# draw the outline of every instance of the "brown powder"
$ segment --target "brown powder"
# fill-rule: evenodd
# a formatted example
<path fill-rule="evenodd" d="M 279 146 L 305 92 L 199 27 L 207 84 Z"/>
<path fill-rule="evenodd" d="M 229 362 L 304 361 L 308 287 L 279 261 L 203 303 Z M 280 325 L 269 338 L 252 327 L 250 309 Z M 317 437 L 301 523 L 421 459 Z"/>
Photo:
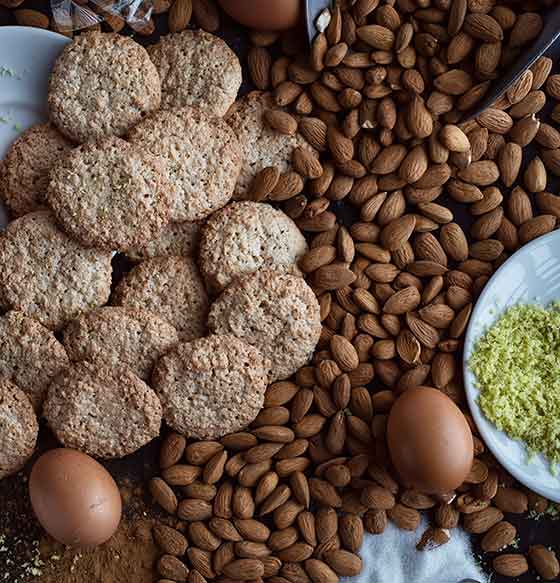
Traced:
<path fill-rule="evenodd" d="M 114 583 L 123 583 L 132 581 L 136 583 L 152 583 L 154 575 L 153 567 L 160 553 L 153 541 L 151 531 L 153 521 L 149 519 L 128 520 L 124 519 L 116 534 L 105 544 L 93 549 L 76 549 L 66 548 L 50 539 L 43 539 L 39 548 L 45 564 L 42 568 L 43 574 L 30 580 L 34 583 Z"/>

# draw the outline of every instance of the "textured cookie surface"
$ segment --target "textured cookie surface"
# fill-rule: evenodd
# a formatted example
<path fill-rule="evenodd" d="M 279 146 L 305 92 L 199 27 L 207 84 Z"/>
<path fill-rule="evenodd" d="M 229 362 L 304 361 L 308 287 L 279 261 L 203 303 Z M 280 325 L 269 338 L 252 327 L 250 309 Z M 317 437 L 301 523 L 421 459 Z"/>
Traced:
<path fill-rule="evenodd" d="M 131 270 L 116 288 L 113 298 L 113 304 L 124 307 L 149 310 L 168 322 L 176 328 L 182 340 L 189 340 L 203 336 L 206 331 L 208 307 L 208 299 L 202 278 L 194 261 L 186 257 L 160 257 L 144 261 Z"/>
<path fill-rule="evenodd" d="M 70 323 L 64 332 L 64 345 L 70 358 L 75 361 L 86 360 L 116 367 L 120 365 L 126 366 L 145 381 L 149 380 L 154 363 L 162 355 L 178 343 L 178 334 L 174 327 L 164 320 L 145 310 L 114 307 L 104 307 L 83 315 Z"/>
<path fill-rule="evenodd" d="M 228 115 L 227 120 L 237 137 L 241 145 L 243 163 L 233 198 L 242 199 L 245 195 L 255 175 L 261 170 L 270 166 L 275 166 L 282 172 L 288 171 L 291 167 L 292 150 L 296 147 L 310 148 L 309 144 L 298 134 L 294 135 L 285 135 L 271 129 L 264 119 L 263 114 L 268 109 L 278 109 L 269 94 L 255 91 L 246 95 L 235 104 Z"/>
<path fill-rule="evenodd" d="M 271 363 L 270 381 L 287 378 L 308 362 L 313 353 L 321 332 L 321 326 L 318 302 L 312 290 L 302 278 L 265 269 L 235 281 L 221 294 L 211 307 L 209 317 L 209 326 L 211 331 L 217 334 L 232 334 L 257 347 Z"/>
<path fill-rule="evenodd" d="M 0 377 L 0 480 L 20 470 L 32 454 L 36 443 L 38 431 L 38 423 L 31 403 L 25 394 L 9 380 Z"/>
<path fill-rule="evenodd" d="M 232 336 L 219 336 L 213 335 L 179 345 L 159 361 L 154 370 L 153 385 L 161 399 L 166 422 L 177 431 L 190 437 L 202 439 L 213 439 L 246 427 L 257 415 L 263 404 L 267 380 L 267 364 L 259 350 Z"/>
<path fill-rule="evenodd" d="M 57 60 L 51 75 L 48 98 L 50 117 L 59 130 L 74 141 L 80 142 L 112 135 L 122 136 L 148 112 L 158 109 L 161 99 L 161 87 L 158 73 L 147 52 L 143 47 L 130 38 L 113 33 L 89 32 L 75 37 L 72 43 L 66 46 Z"/>
<path fill-rule="evenodd" d="M 221 38 L 201 30 L 182 32 L 161 37 L 158 43 L 149 47 L 148 52 L 161 77 L 162 109 L 177 109 L 186 106 L 195 106 L 220 117 L 224 115 L 235 100 L 242 81 L 241 65 L 237 56 Z"/>
<path fill-rule="evenodd" d="M 50 386 L 44 405 L 44 416 L 57 438 L 67 447 L 79 450 L 100 458 L 120 458 L 132 453 L 156 437 L 159 433 L 162 418 L 160 401 L 152 389 L 130 370 L 123 367 L 118 368 L 86 362 L 80 362 L 72 365 L 60 373 Z"/>
<path fill-rule="evenodd" d="M 112 272 L 110 253 L 82 246 L 58 228 L 51 213 L 47 211 L 39 211 L 24 216 L 10 223 L 7 228 L 0 236 L 0 301 L 3 309 L 21 311 L 37 320 L 50 329 L 59 329 L 80 314 L 105 304 L 109 298 Z"/>
<path fill-rule="evenodd" d="M 285 213 L 265 203 L 245 201 L 233 203 L 213 214 L 203 228 L 200 249 L 200 266 L 208 287 L 214 292 L 220 292 L 235 279 L 263 268 L 277 266 L 295 270 L 297 259 L 307 251 L 307 245 L 305 239 L 296 225 Z"/>
<path fill-rule="evenodd" d="M 173 191 L 173 204 L 171 214 L 171 220 L 178 222 L 204 219 L 214 211 L 224 206 L 231 198 L 241 168 L 240 145 L 232 130 L 223 119 L 211 116 L 198 109 L 187 107 L 176 112 L 163 111 L 153 114 L 130 131 L 129 140 L 134 144 L 165 160 L 166 166 Z"/>
<path fill-rule="evenodd" d="M 142 246 L 158 236 L 169 221 L 172 198 L 172 189 L 163 160 L 117 137 L 111 137 L 79 146 L 52 167 L 47 198 L 63 228 L 76 239 L 87 246 L 124 251 Z"/>
<path fill-rule="evenodd" d="M 187 221 L 180 223 L 170 223 L 166 226 L 158 237 L 143 247 L 136 249 L 130 249 L 127 253 L 127 257 L 133 261 L 140 261 L 146 259 L 163 256 L 194 256 L 198 249 L 201 228 L 203 222 L 193 221 L 194 222 Z"/>
<path fill-rule="evenodd" d="M 32 127 L 25 131 L 14 141 L 5 157 L 0 163 L 0 197 L 14 216 L 21 216 L 46 206 L 45 197 L 49 181 L 49 172 L 53 164 L 72 147 L 71 143 L 50 124 L 40 124 Z"/>
<path fill-rule="evenodd" d="M 55 337 L 53 333 L 34 319 L 26 316 L 21 312 L 11 311 L 0 318 L 0 376 L 11 381 L 27 395 L 36 411 L 40 411 L 41 406 L 48 387 L 53 377 L 70 362 L 63 346 Z"/>

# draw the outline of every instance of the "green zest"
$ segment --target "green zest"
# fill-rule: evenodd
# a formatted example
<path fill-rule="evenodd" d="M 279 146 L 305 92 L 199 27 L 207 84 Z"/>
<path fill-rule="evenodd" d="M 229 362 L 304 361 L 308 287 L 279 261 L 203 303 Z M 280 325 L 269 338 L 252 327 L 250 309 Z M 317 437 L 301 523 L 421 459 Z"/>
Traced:
<path fill-rule="evenodd" d="M 560 307 L 555 303 L 547 309 L 533 305 L 517 306 L 506 312 L 485 334 L 476 345 L 468 365 L 476 376 L 480 392 L 479 404 L 486 417 L 510 437 L 524 441 L 531 454 L 542 452 L 547 456 L 553 466 L 560 461 Z"/>

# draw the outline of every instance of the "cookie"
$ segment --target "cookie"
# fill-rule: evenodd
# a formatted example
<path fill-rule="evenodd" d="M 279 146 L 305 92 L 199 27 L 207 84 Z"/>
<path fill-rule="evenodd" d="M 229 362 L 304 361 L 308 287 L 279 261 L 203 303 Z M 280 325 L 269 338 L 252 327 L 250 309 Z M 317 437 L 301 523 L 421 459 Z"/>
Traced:
<path fill-rule="evenodd" d="M 221 294 L 211 307 L 208 321 L 210 330 L 217 334 L 232 334 L 258 348 L 271 363 L 270 381 L 287 378 L 308 362 L 313 353 L 321 332 L 321 325 L 318 302 L 315 295 L 303 278 L 265 269 L 235 281 Z"/>
<path fill-rule="evenodd" d="M 144 261 L 132 269 L 119 284 L 114 293 L 112 301 L 113 305 L 148 310 L 161 317 L 177 329 L 180 339 L 184 341 L 200 337 L 206 334 L 208 306 L 208 300 L 205 288 L 197 267 L 193 259 L 186 257 L 159 257 Z"/>
<path fill-rule="evenodd" d="M 38 430 L 38 423 L 31 403 L 24 392 L 7 379 L 0 377 L 0 480 L 20 470 L 32 454 L 36 445 Z"/>
<path fill-rule="evenodd" d="M 49 181 L 49 172 L 52 166 L 58 159 L 72 148 L 72 144 L 49 123 L 33 126 L 25 131 L 14 141 L 0 165 L 0 197 L 15 218 L 46 206 L 45 196 Z"/>
<path fill-rule="evenodd" d="M 157 112 L 146 119 L 130 131 L 128 138 L 131 143 L 165 160 L 166 166 L 173 189 L 173 205 L 171 213 L 171 220 L 177 222 L 201 220 L 230 201 L 241 168 L 240 145 L 232 130 L 221 118 L 211 116 L 196 108 L 187 107 L 176 112 L 166 111 Z"/>
<path fill-rule="evenodd" d="M 178 334 L 174 327 L 157 316 L 146 310 L 115 307 L 104 307 L 83 315 L 71 322 L 64 331 L 64 345 L 69 357 L 74 361 L 86 360 L 100 363 L 115 367 L 122 365 L 127 367 L 144 380 L 148 382 L 155 361 L 178 343 Z"/>
<path fill-rule="evenodd" d="M 153 376 L 153 386 L 161 399 L 165 421 L 175 430 L 189 437 L 199 439 L 215 439 L 227 434 L 241 430 L 254 420 L 262 407 L 267 383 L 267 364 L 259 350 L 231 335 L 219 336 L 215 335 L 180 344 L 157 363 Z"/>
<path fill-rule="evenodd" d="M 215 293 L 219 293 L 235 279 L 263 268 L 276 266 L 290 270 L 297 270 L 295 263 L 308 250 L 305 239 L 296 225 L 286 214 L 268 204 L 247 201 L 245 202 L 234 202 L 212 215 L 202 230 L 199 263 L 208 288 Z"/>
<path fill-rule="evenodd" d="M 241 65 L 237 56 L 222 39 L 202 30 L 187 30 L 182 32 L 163 36 L 157 44 L 148 47 L 149 54 L 161 77 L 162 109 L 174 110 L 187 106 L 195 106 L 213 115 L 224 116 L 235 100 L 242 81 Z"/>
<path fill-rule="evenodd" d="M 159 75 L 146 50 L 131 38 L 112 33 L 87 32 L 78 36 L 63 49 L 54 66 L 49 83 L 48 103 L 51 120 L 64 135 L 78 143 L 113 135 L 122 136 L 147 113 L 159 108 L 161 100 L 161 85 Z"/>
<path fill-rule="evenodd" d="M 9 380 L 25 393 L 30 400 L 35 410 L 39 412 L 48 387 L 53 377 L 70 362 L 63 346 L 55 337 L 53 333 L 34 319 L 26 316 L 22 312 L 12 311 L 0 317 L 0 376 Z"/>
<path fill-rule="evenodd" d="M 5 310 L 18 310 L 36 319 L 49 329 L 61 329 L 68 322 L 83 313 L 105 304 L 109 298 L 112 272 L 111 253 L 83 247 L 58 228 L 51 213 L 47 211 L 39 211 L 24 216 L 10 223 L 7 228 L 0 236 L 0 305 Z"/>
<path fill-rule="evenodd" d="M 63 229 L 84 245 L 101 249 L 125 251 L 143 246 L 158 236 L 169 221 L 172 202 L 172 186 L 168 178 L 164 160 L 117 137 L 109 137 L 96 142 L 90 142 L 75 149 L 53 166 L 47 195 L 47 199 Z"/>
<path fill-rule="evenodd" d="M 198 249 L 201 228 L 203 223 L 199 221 L 190 222 L 186 221 L 181 223 L 169 223 L 157 238 L 149 242 L 146 246 L 136 249 L 130 249 L 127 253 L 127 257 L 132 261 L 136 262 L 155 257 L 164 256 L 194 256 Z"/>
<path fill-rule="evenodd" d="M 51 384 L 45 401 L 43 414 L 56 437 L 64 446 L 82 451 L 98 458 L 121 458 L 134 452 L 159 435 L 162 417 L 161 404 L 155 392 L 135 374 L 125 367 L 105 366 L 84 361 L 72 365 L 60 373 Z"/>
<path fill-rule="evenodd" d="M 245 196 L 256 174 L 266 167 L 275 166 L 283 173 L 291 169 L 291 162 L 292 152 L 295 147 L 311 148 L 300 134 L 290 135 L 281 134 L 268 126 L 264 118 L 264 112 L 269 109 L 278 109 L 270 94 L 256 91 L 248 94 L 235 103 L 228 115 L 227 120 L 237 137 L 241 145 L 241 155 L 244 160 L 233 198 L 241 199 Z"/>

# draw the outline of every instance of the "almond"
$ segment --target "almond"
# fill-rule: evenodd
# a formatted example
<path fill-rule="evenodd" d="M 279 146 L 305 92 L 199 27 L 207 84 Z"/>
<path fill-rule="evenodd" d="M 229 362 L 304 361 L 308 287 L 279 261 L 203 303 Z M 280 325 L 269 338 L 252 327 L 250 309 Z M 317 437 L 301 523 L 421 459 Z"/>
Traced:
<path fill-rule="evenodd" d="M 326 150 L 327 144 L 327 126 L 320 118 L 304 117 L 299 122 L 299 130 L 302 135 L 309 143 L 312 147 L 321 152 Z"/>
<path fill-rule="evenodd" d="M 536 156 L 531 159 L 528 164 L 524 174 L 524 184 L 528 192 L 535 193 L 541 192 L 546 189 L 547 181 L 547 171 L 540 157 Z"/>
<path fill-rule="evenodd" d="M 156 502 L 158 504 L 168 513 L 173 515 L 177 510 L 178 503 L 176 495 L 164 480 L 156 477 L 151 479 L 149 483 L 149 489 L 150 493 Z"/>
<path fill-rule="evenodd" d="M 342 370 L 347 372 L 356 368 L 359 364 L 359 357 L 352 343 L 342 336 L 338 335 L 334 335 L 331 339 L 330 346 L 333 357 L 341 369 Z"/>
<path fill-rule="evenodd" d="M 187 581 L 189 570 L 183 562 L 176 557 L 171 555 L 163 555 L 159 560 L 157 564 L 157 570 L 160 576 L 167 579 L 170 579 L 179 583 L 183 583 Z"/>
<path fill-rule="evenodd" d="M 511 187 L 516 180 L 520 170 L 523 152 L 521 146 L 513 142 L 509 142 L 501 149 L 498 155 L 498 164 L 502 180 L 507 187 Z"/>
<path fill-rule="evenodd" d="M 188 544 L 187 540 L 183 534 L 174 529 L 162 524 L 156 524 L 153 528 L 154 539 L 158 545 L 165 554 L 179 557 L 185 554 Z"/>
<path fill-rule="evenodd" d="M 440 75 L 434 79 L 434 84 L 437 89 L 443 93 L 450 95 L 456 96 L 464 94 L 467 91 L 473 86 L 473 81 L 471 76 L 466 72 L 460 69 L 450 69 L 450 70 Z"/>
<path fill-rule="evenodd" d="M 186 29 L 190 21 L 192 13 L 192 0 L 175 0 L 168 14 L 168 23 L 169 31 L 173 33 L 180 32 Z"/>
<path fill-rule="evenodd" d="M 548 581 L 556 579 L 560 573 L 560 564 L 554 551 L 542 545 L 534 545 L 529 548 L 529 558 L 536 571 L 544 580 Z"/>
<path fill-rule="evenodd" d="M 417 288 L 412 286 L 408 286 L 392 295 L 385 303 L 383 307 L 384 312 L 388 314 L 401 315 L 415 309 L 420 304 L 420 294 Z"/>
<path fill-rule="evenodd" d="M 491 528 L 503 519 L 503 513 L 498 509 L 490 506 L 484 509 L 465 516 L 463 521 L 463 525 L 466 531 L 472 534 L 479 534 L 487 532 Z"/>
<path fill-rule="evenodd" d="M 505 554 L 495 557 L 492 563 L 493 568 L 498 574 L 510 577 L 517 577 L 527 572 L 529 568 L 526 558 L 520 554 Z"/>
<path fill-rule="evenodd" d="M 440 141 L 449 151 L 458 152 L 467 152 L 472 148 L 469 140 L 465 133 L 457 126 L 455 125 L 448 124 L 441 129 L 438 137 Z"/>
<path fill-rule="evenodd" d="M 304 564 L 305 566 L 305 570 L 313 583 L 338 583 L 339 579 L 338 576 L 327 564 L 320 560 L 312 558 L 314 559 L 307 559 Z"/>
<path fill-rule="evenodd" d="M 508 522 L 502 521 L 493 526 L 484 536 L 481 542 L 482 549 L 486 552 L 497 552 L 502 550 L 514 542 L 517 532 L 515 527 Z"/>
<path fill-rule="evenodd" d="M 416 224 L 416 220 L 414 216 L 410 215 L 406 215 L 394 220 L 382 229 L 380 236 L 380 239 L 383 247 L 390 251 L 393 251 L 402 247 L 411 235 Z"/>
<path fill-rule="evenodd" d="M 422 146 L 417 146 L 410 150 L 404 159 L 401 164 L 398 171 L 401 178 L 410 184 L 417 182 L 424 174 L 428 168 L 429 162 L 425 150 Z"/>
<path fill-rule="evenodd" d="M 536 238 L 552 231 L 556 225 L 556 217 L 552 215 L 540 215 L 525 222 L 519 229 L 519 239 L 522 245 Z"/>
<path fill-rule="evenodd" d="M 421 516 L 418 511 L 407 507 L 399 503 L 397 503 L 394 507 L 388 510 L 387 514 L 390 520 L 400 529 L 405 530 L 413 531 L 417 529 L 421 520 Z"/>
<path fill-rule="evenodd" d="M 255 559 L 238 559 L 226 564 L 223 568 L 224 575 L 233 579 L 245 580 L 256 579 L 264 575 L 264 566 L 261 560 Z"/>
<path fill-rule="evenodd" d="M 213 0 L 193 0 L 193 14 L 198 26 L 202 29 L 212 33 L 218 30 L 220 25 L 220 15 L 217 7 Z"/>
<path fill-rule="evenodd" d="M 395 40 L 395 35 L 391 30 L 383 26 L 375 25 L 368 25 L 357 28 L 356 33 L 358 38 L 367 44 L 376 49 L 390 51 L 393 47 Z"/>
<path fill-rule="evenodd" d="M 432 550 L 446 544 L 450 539 L 449 533 L 446 529 L 438 528 L 428 527 L 415 547 L 420 551 L 427 550 Z"/>
<path fill-rule="evenodd" d="M 344 576 L 349 577 L 356 576 L 362 571 L 362 561 L 360 557 L 352 552 L 341 549 L 337 550 L 326 552 L 324 556 L 327 564 L 332 568 L 334 572 L 340 576 Z"/>
<path fill-rule="evenodd" d="M 480 13 L 470 13 L 465 17 L 464 29 L 468 34 L 474 38 L 487 42 L 497 42 L 503 40 L 504 34 L 502 29 L 497 21 L 491 15 Z"/>
<path fill-rule="evenodd" d="M 185 451 L 186 443 L 186 438 L 178 433 L 170 433 L 164 440 L 160 450 L 159 464 L 162 469 L 166 469 L 178 463 L 181 459 Z"/>
<path fill-rule="evenodd" d="M 333 157 L 336 162 L 344 162 L 352 159 L 354 155 L 354 146 L 352 140 L 348 139 L 346 136 L 333 126 L 330 126 L 327 131 L 327 140 L 329 148 Z"/>
<path fill-rule="evenodd" d="M 453 259 L 456 261 L 464 261 L 468 256 L 468 245 L 466 237 L 461 227 L 455 223 L 449 223 L 441 227 L 440 240 L 441 244 L 446 253 Z"/>

